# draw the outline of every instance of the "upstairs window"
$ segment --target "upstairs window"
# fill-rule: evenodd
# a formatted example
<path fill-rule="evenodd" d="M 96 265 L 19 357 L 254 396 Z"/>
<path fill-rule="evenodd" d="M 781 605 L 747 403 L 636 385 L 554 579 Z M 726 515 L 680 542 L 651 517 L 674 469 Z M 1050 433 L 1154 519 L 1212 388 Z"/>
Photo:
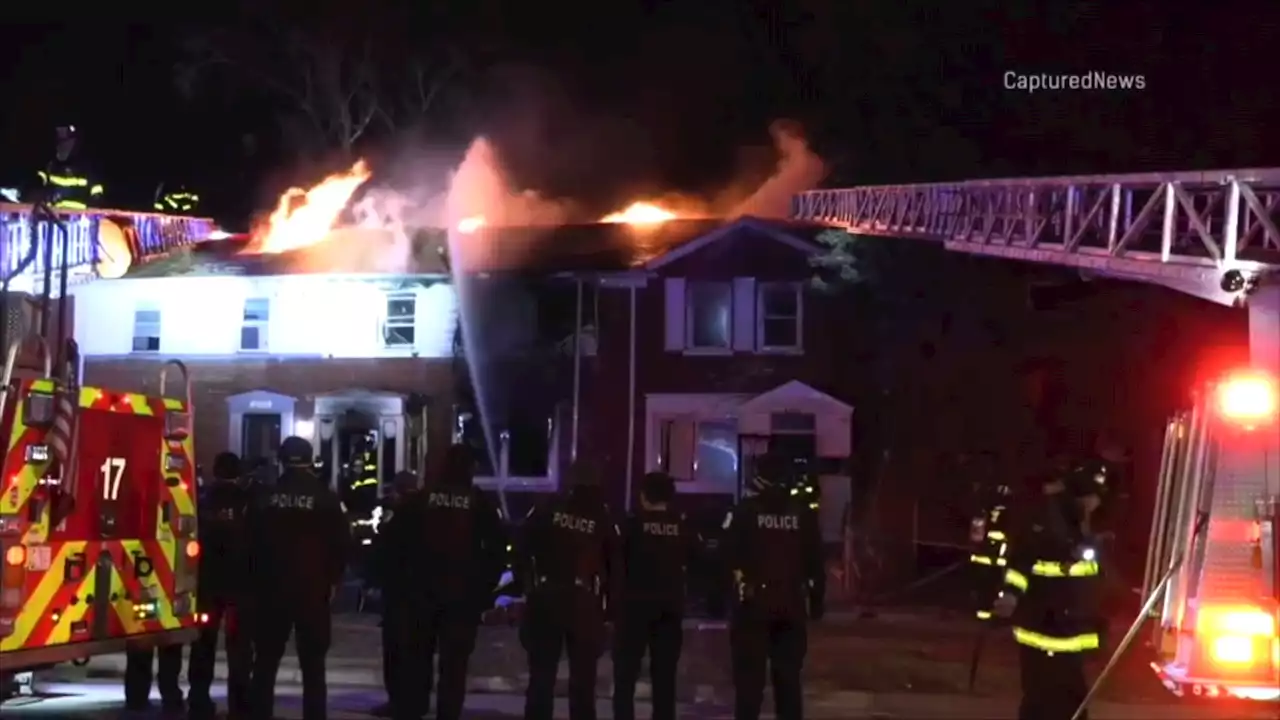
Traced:
<path fill-rule="evenodd" d="M 268 298 L 251 298 L 245 300 L 240 335 L 240 343 L 239 350 L 244 351 L 265 351 L 268 347 L 268 339 L 269 313 L 270 304 Z"/>
<path fill-rule="evenodd" d="M 392 293 L 387 296 L 386 318 L 383 327 L 383 341 L 385 346 L 389 348 L 412 348 L 416 342 L 416 295 L 412 293 Z"/>
<path fill-rule="evenodd" d="M 135 309 L 133 326 L 132 351 L 140 353 L 159 352 L 161 344 L 161 312 L 157 306 L 143 306 Z"/>
<path fill-rule="evenodd" d="M 757 335 L 759 350 L 798 350 L 802 344 L 802 287 L 796 283 L 761 283 L 759 287 L 758 300 L 758 318 Z"/>
<path fill-rule="evenodd" d="M 733 288 L 730 282 L 690 282 L 687 287 L 686 302 L 686 348 L 692 350 L 732 350 L 732 326 Z"/>

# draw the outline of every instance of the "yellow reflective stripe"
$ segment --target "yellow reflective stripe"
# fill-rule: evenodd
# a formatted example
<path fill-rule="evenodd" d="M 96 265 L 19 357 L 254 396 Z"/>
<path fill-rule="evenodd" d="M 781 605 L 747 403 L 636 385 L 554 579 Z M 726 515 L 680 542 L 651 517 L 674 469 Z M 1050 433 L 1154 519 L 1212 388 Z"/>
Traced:
<path fill-rule="evenodd" d="M 1007 565 L 1007 560 L 1004 558 L 992 558 L 987 556 L 975 555 L 970 556 L 970 562 L 977 564 L 991 566 L 993 565 L 1003 567 Z"/>
<path fill-rule="evenodd" d="M 995 541 L 1005 541 L 1007 538 L 1004 532 L 996 530 L 994 530 L 987 533 L 986 537 L 990 540 Z"/>
<path fill-rule="evenodd" d="M 69 200 L 61 200 L 53 205 L 54 208 L 76 210 L 83 210 L 88 208 L 87 204 L 79 201 Z"/>
<path fill-rule="evenodd" d="M 88 183 L 87 179 L 82 177 L 55 175 L 44 176 L 47 182 L 58 187 L 87 187 Z"/>
<path fill-rule="evenodd" d="M 32 382 L 31 386 L 31 390 L 40 392 L 51 393 L 57 389 L 54 381 L 50 379 L 40 379 Z"/>
<path fill-rule="evenodd" d="M 1049 652 L 1076 653 L 1100 648 L 1100 637 L 1095 633 L 1087 633 L 1066 637 L 1053 637 L 1030 631 L 1023 628 L 1016 627 L 1013 629 L 1015 640 L 1020 644 L 1032 647 Z"/>
<path fill-rule="evenodd" d="M 1026 591 L 1029 585 L 1027 576 L 1014 569 L 1010 568 L 1006 570 L 1004 580 L 1006 584 L 1022 591 Z"/>
<path fill-rule="evenodd" d="M 132 413 L 137 415 L 150 416 L 154 414 L 148 400 L 147 396 L 134 393 L 130 393 L 124 396 Z"/>
<path fill-rule="evenodd" d="M 90 189 L 90 195 L 95 196 L 102 195 L 104 191 L 104 186 L 100 184 L 94 184 Z"/>
<path fill-rule="evenodd" d="M 979 610 L 975 613 L 977 618 L 983 620 L 991 619 L 993 617 L 993 613 L 991 611 L 983 610 Z"/>
<path fill-rule="evenodd" d="M 1099 575 L 1099 564 L 1095 561 L 1082 561 L 1075 562 L 1065 568 L 1061 562 L 1039 561 L 1033 565 L 1032 574 L 1045 577 L 1087 577 Z"/>
<path fill-rule="evenodd" d="M 163 398 L 162 400 L 166 410 L 170 411 L 183 412 L 185 409 L 185 402 L 181 400 L 169 398 Z"/>

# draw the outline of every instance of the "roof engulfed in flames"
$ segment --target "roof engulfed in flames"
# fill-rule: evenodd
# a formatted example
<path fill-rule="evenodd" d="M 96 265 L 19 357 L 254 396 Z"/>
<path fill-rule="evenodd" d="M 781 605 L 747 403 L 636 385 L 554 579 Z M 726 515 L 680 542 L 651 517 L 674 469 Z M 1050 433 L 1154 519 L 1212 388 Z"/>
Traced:
<path fill-rule="evenodd" d="M 276 254 L 309 247 L 323 241 L 337 225 L 340 217 L 357 190 L 373 176 L 364 160 L 359 160 L 347 171 L 330 175 L 309 189 L 291 188 L 282 194 L 275 209 L 263 224 L 255 228 L 245 253 Z"/>
<path fill-rule="evenodd" d="M 342 216 L 358 189 L 373 176 L 369 168 L 362 159 L 346 171 L 331 175 L 309 188 L 291 188 L 283 193 L 269 217 L 254 229 L 250 241 L 242 251 L 248 254 L 278 254 L 300 250 L 317 245 L 342 233 L 334 233 L 342 228 Z M 651 227 L 682 218 L 681 214 L 653 202 L 633 202 L 623 209 L 606 215 L 596 222 L 603 224 L 619 224 L 637 227 Z M 454 228 L 461 235 L 473 235 L 483 228 L 492 227 L 483 215 L 477 214 L 458 221 Z"/>

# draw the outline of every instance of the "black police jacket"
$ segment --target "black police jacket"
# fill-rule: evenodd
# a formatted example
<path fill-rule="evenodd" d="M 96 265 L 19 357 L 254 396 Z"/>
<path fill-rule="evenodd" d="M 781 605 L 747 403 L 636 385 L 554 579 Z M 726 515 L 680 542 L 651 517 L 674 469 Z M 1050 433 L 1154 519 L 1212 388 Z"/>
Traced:
<path fill-rule="evenodd" d="M 1091 651 L 1098 648 L 1099 604 L 1101 589 L 1101 567 L 1099 551 L 1092 539 L 1078 530 L 1062 507 L 1071 500 L 1050 496 L 1030 516 L 1027 523 L 1018 527 L 1010 542 L 1011 554 L 1005 577 L 1004 590 L 1019 598 L 1013 617 L 1015 639 L 1021 644 L 1056 653 Z"/>
<path fill-rule="evenodd" d="M 309 602 L 327 599 L 331 590 L 341 582 L 346 565 L 350 542 L 349 527 L 337 496 L 310 471 L 302 469 L 287 469 L 272 487 L 258 486 L 253 493 L 248 519 L 251 541 L 254 549 L 253 562 L 254 588 L 264 600 Z"/>
<path fill-rule="evenodd" d="M 504 568 L 508 541 L 504 519 L 497 505 L 484 493 L 469 483 L 440 482 L 429 485 L 413 499 L 416 506 L 409 518 L 422 518 L 417 531 L 409 530 L 410 546 L 418 548 L 418 563 L 428 600 L 445 603 L 473 603 L 478 611 L 487 606 Z"/>
<path fill-rule="evenodd" d="M 596 595 L 610 612 L 616 611 L 622 598 L 623 564 L 619 531 L 597 488 L 576 488 L 567 493 L 554 496 L 546 503 L 531 510 L 524 522 L 518 556 L 518 569 L 525 587 L 533 594 L 543 590 L 564 590 L 578 588 Z"/>
<path fill-rule="evenodd" d="M 393 602 L 401 598 L 419 597 L 425 590 L 425 582 L 419 547 L 421 539 L 423 516 L 419 493 L 415 491 L 407 494 L 384 507 L 384 519 L 377 529 L 368 558 L 366 581 L 372 586 L 380 588 L 387 600 Z"/>
<path fill-rule="evenodd" d="M 627 519 L 622 528 L 622 542 L 623 564 L 625 570 L 624 599 L 625 604 L 649 604 L 680 612 L 684 607 L 688 569 L 695 561 L 701 550 L 702 540 L 683 514 L 669 509 L 657 510 L 640 509 Z"/>
<path fill-rule="evenodd" d="M 199 566 L 199 587 L 202 596 L 224 597 L 238 594 L 247 589 L 251 567 L 251 550 L 247 520 L 250 498 L 248 491 L 231 481 L 217 481 L 204 489 L 199 506 L 199 534 L 203 555 Z"/>
<path fill-rule="evenodd" d="M 825 573 L 821 533 L 816 516 L 802 499 L 791 496 L 786 489 L 773 488 L 757 496 L 744 499 L 726 518 L 724 552 L 726 564 L 733 576 L 740 608 L 783 618 L 803 617 L 807 612 L 818 618 L 824 613 Z"/>

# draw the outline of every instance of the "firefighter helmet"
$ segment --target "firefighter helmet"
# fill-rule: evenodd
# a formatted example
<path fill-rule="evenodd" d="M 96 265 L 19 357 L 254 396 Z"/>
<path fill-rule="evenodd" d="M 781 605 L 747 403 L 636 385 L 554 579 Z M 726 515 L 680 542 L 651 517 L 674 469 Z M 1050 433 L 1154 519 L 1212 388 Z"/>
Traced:
<path fill-rule="evenodd" d="M 281 443 L 278 454 L 278 459 L 281 464 L 287 467 L 295 467 L 300 466 L 311 467 L 314 459 L 314 452 L 311 443 L 302 437 L 292 436 L 287 438 Z"/>

